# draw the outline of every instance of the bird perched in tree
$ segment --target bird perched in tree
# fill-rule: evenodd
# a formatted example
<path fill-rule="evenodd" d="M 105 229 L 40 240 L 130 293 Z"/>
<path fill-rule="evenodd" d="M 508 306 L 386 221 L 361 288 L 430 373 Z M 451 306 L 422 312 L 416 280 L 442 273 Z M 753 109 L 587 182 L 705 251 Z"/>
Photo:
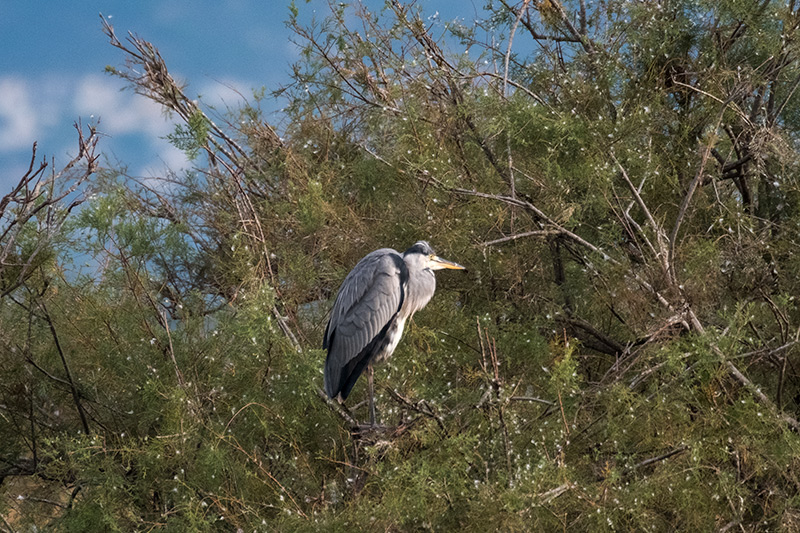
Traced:
<path fill-rule="evenodd" d="M 435 291 L 435 270 L 446 269 L 465 270 L 464 266 L 438 257 L 427 242 L 420 240 L 402 254 L 390 248 L 379 249 L 365 256 L 346 277 L 337 295 L 323 339 L 323 349 L 327 350 L 324 377 L 325 390 L 330 398 L 340 396 L 342 400 L 346 399 L 362 372 L 367 369 L 370 418 L 370 425 L 375 426 L 375 415 L 372 365 L 385 360 L 392 355 L 402 335 L 406 320 L 428 304 Z"/>

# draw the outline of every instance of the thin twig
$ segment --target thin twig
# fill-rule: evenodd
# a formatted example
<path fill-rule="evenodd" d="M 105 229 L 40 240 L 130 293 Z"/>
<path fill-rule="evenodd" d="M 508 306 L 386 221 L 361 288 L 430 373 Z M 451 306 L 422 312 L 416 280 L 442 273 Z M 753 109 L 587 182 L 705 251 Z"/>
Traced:
<path fill-rule="evenodd" d="M 619 169 L 622 176 L 626 184 L 633 195 L 636 202 L 647 219 L 655 234 L 658 247 L 657 252 L 645 234 L 640 233 L 660 264 L 663 272 L 669 282 L 672 283 L 671 270 L 669 260 L 669 250 L 668 243 L 662 227 L 655 219 L 647 205 L 642 198 L 639 192 L 630 179 L 626 170 L 618 160 L 612 152 L 610 156 Z"/>
<path fill-rule="evenodd" d="M 524 0 L 509 34 L 507 49 L 505 56 L 502 93 L 504 98 L 508 98 L 508 88 L 509 66 L 514 37 L 518 26 L 523 15 L 528 7 L 530 0 Z M 511 137 L 510 126 L 506 126 L 505 130 L 508 172 L 508 178 L 511 197 L 516 199 L 516 186 L 514 172 L 513 157 L 511 147 Z M 513 232 L 515 217 L 514 211 L 512 208 L 511 213 L 510 226 Z"/>
<path fill-rule="evenodd" d="M 182 389 L 185 388 L 185 383 L 183 375 L 179 368 L 176 358 L 171 335 L 169 323 L 167 319 L 166 310 L 162 310 L 158 315 L 167 336 L 168 342 L 168 351 L 177 379 L 179 385 Z"/>
<path fill-rule="evenodd" d="M 570 434 L 570 430 L 565 414 L 562 398 L 560 389 L 557 392 L 558 400 L 558 404 L 560 408 L 560 411 L 567 438 Z"/>
<path fill-rule="evenodd" d="M 552 236 L 561 234 L 561 232 L 557 230 L 534 230 L 520 233 L 481 243 L 477 246 L 487 247 L 527 237 L 536 236 Z"/>
<path fill-rule="evenodd" d="M 351 426 L 351 428 L 356 428 L 360 425 L 353 417 L 340 403 L 328 397 L 328 396 L 322 389 L 318 388 L 316 390 L 317 394 L 326 404 L 330 409 Z"/>
<path fill-rule="evenodd" d="M 732 375 L 750 391 L 758 400 L 775 414 L 778 418 L 786 423 L 794 429 L 800 432 L 800 422 L 793 417 L 785 413 L 780 412 L 766 395 L 748 378 L 730 361 L 725 361 L 726 366 Z"/>
<path fill-rule="evenodd" d="M 540 494 L 536 495 L 536 497 L 542 504 L 546 504 L 550 502 L 562 494 L 574 487 L 572 483 L 567 482 L 559 486 Z"/>
<path fill-rule="evenodd" d="M 403 396 L 397 391 L 390 387 L 385 387 L 391 397 L 403 405 L 416 412 L 427 417 L 432 418 L 436 421 L 441 430 L 446 434 L 447 432 L 443 417 L 438 412 L 430 403 L 423 399 L 415 402 Z"/>
<path fill-rule="evenodd" d="M 38 304 L 41 309 L 52 336 L 55 347 L 60 357 L 65 374 L 66 380 L 69 384 L 73 399 L 81 421 L 82 426 L 86 435 L 90 435 L 90 430 L 84 409 L 81 403 L 81 395 L 72 377 L 65 353 L 62 347 L 53 321 L 47 310 L 46 306 L 43 300 L 39 300 Z"/>
<path fill-rule="evenodd" d="M 683 445 L 661 455 L 649 458 L 642 461 L 628 468 L 625 473 L 629 473 L 648 465 L 662 461 L 681 453 L 685 451 L 689 448 L 688 445 Z"/>
<path fill-rule="evenodd" d="M 680 227 L 697 188 L 702 180 L 707 162 L 710 156 L 713 145 L 709 142 L 704 150 L 698 170 L 685 195 L 680 206 L 678 214 L 675 219 L 672 231 L 668 239 L 669 251 L 667 259 L 669 266 L 674 268 L 674 257 L 678 234 Z M 728 98 L 723 104 L 718 114 L 716 121 L 716 128 L 718 128 L 722 120 L 725 111 L 734 98 L 735 94 Z M 675 278 L 674 271 L 671 278 Z"/>
<path fill-rule="evenodd" d="M 771 118 L 770 116 L 770 122 L 774 123 L 781 114 L 783 110 L 797 89 L 800 84 L 800 74 L 795 79 L 790 89 L 776 109 Z"/>
<path fill-rule="evenodd" d="M 544 404 L 550 407 L 554 407 L 556 405 L 554 402 L 536 397 L 524 396 L 513 396 L 508 399 L 514 401 L 524 401 Z"/>

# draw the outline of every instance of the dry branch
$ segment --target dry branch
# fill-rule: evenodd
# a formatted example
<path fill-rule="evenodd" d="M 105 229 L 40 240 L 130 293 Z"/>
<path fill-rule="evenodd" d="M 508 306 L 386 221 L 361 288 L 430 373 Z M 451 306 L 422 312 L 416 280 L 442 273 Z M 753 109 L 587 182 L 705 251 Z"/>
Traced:
<path fill-rule="evenodd" d="M 7 296 L 22 285 L 36 268 L 38 258 L 61 228 L 72 210 L 84 202 L 85 198 L 82 189 L 89 178 L 98 168 L 97 157 L 95 153 L 98 137 L 94 126 L 90 126 L 86 137 L 81 124 L 75 123 L 78 136 L 78 152 L 59 172 L 54 170 L 48 175 L 46 170 L 50 165 L 44 160 L 37 165 L 37 144 L 33 145 L 29 168 L 10 192 L 0 199 L 0 298 Z M 39 225 L 36 230 L 37 243 L 31 252 L 23 253 L 18 243 L 23 231 L 35 222 Z"/>
<path fill-rule="evenodd" d="M 247 170 L 258 170 L 259 166 L 235 140 L 191 99 L 184 93 L 184 87 L 172 77 L 163 58 L 153 44 L 132 34 L 128 34 L 127 45 L 118 38 L 108 20 L 101 16 L 103 30 L 112 45 L 126 54 L 126 68 L 122 70 L 113 69 L 113 73 L 127 81 L 136 92 L 162 105 L 165 109 L 175 113 L 188 125 L 199 115 L 208 127 L 208 134 L 202 147 L 206 152 L 211 169 L 216 174 L 227 175 L 227 183 L 222 184 L 235 207 L 243 234 L 249 236 L 253 242 L 253 248 L 259 252 L 257 265 L 263 279 L 269 280 L 271 287 L 275 292 L 278 305 L 271 306 L 271 312 L 279 327 L 296 351 L 302 352 L 302 348 L 294 329 L 279 308 L 283 303 L 280 289 L 270 260 L 269 239 L 260 221 L 260 215 L 251 198 L 251 193 L 244 183 Z M 265 129 L 272 135 L 271 143 L 279 147 L 283 144 L 271 127 Z"/>

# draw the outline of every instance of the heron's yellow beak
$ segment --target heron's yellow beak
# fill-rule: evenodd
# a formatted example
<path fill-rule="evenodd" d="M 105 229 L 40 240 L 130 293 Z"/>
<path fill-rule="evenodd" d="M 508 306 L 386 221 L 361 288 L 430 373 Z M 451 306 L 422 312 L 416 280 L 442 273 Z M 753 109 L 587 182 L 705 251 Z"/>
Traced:
<path fill-rule="evenodd" d="M 466 270 L 466 267 L 454 262 L 447 260 L 435 255 L 431 255 L 429 258 L 429 267 L 433 270 L 447 269 Z"/>

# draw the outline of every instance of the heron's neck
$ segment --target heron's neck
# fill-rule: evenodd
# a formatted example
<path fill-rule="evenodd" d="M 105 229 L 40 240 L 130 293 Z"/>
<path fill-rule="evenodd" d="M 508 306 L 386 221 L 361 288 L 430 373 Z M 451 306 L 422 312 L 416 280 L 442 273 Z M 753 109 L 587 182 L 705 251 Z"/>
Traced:
<path fill-rule="evenodd" d="M 406 311 L 405 315 L 410 316 L 427 305 L 434 293 L 436 283 L 434 273 L 428 269 L 420 269 L 415 272 L 410 272 L 409 279 L 406 289 L 405 301 L 403 307 Z"/>

